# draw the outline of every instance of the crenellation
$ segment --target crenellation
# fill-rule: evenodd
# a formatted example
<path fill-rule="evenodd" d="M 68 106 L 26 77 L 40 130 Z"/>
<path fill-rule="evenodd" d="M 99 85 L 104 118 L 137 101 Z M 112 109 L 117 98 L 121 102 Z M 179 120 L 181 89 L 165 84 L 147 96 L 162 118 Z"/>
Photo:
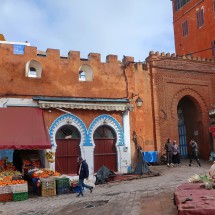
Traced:
<path fill-rule="evenodd" d="M 128 56 L 124 56 L 122 61 L 124 65 L 125 64 L 132 63 L 134 62 L 134 57 Z"/>
<path fill-rule="evenodd" d="M 160 55 L 163 57 L 167 56 L 166 55 L 165 52 L 162 52 Z"/>
<path fill-rule="evenodd" d="M 80 52 L 78 51 L 69 51 L 68 55 L 68 59 L 72 61 L 80 61 Z"/>
<path fill-rule="evenodd" d="M 193 60 L 192 59 L 191 55 L 187 55 L 187 59 L 189 60 Z"/>
<path fill-rule="evenodd" d="M 170 58 L 171 56 L 169 52 L 168 54 L 167 52 L 166 57 Z"/>
<path fill-rule="evenodd" d="M 197 61 L 201 61 L 201 57 L 197 57 Z"/>
<path fill-rule="evenodd" d="M 197 57 L 196 56 L 192 56 L 192 60 L 196 61 L 197 59 Z"/>
<path fill-rule="evenodd" d="M 24 53 L 25 55 L 36 56 L 37 56 L 37 47 L 29 46 L 25 46 Z"/>
<path fill-rule="evenodd" d="M 89 61 L 101 62 L 101 54 L 97 53 L 89 53 L 88 58 Z"/>
<path fill-rule="evenodd" d="M 160 54 L 158 51 L 154 53 L 156 54 L 154 55 L 157 55 L 159 58 Z"/>
<path fill-rule="evenodd" d="M 175 58 L 176 56 L 176 54 L 174 52 L 172 55 L 171 53 L 171 58 Z"/>
<path fill-rule="evenodd" d="M 0 44 L 0 50 L 5 51 L 7 51 L 13 53 L 13 45 L 11 44 Z"/>
<path fill-rule="evenodd" d="M 46 53 L 47 57 L 56 59 L 57 58 L 61 59 L 60 58 L 60 50 L 58 49 L 52 49 L 48 48 L 46 51 Z"/>
<path fill-rule="evenodd" d="M 117 63 L 118 61 L 118 56 L 116 55 L 109 55 L 107 56 L 106 57 L 106 63 Z"/>
<path fill-rule="evenodd" d="M 150 51 L 149 54 L 149 56 L 154 55 L 154 51 Z"/>

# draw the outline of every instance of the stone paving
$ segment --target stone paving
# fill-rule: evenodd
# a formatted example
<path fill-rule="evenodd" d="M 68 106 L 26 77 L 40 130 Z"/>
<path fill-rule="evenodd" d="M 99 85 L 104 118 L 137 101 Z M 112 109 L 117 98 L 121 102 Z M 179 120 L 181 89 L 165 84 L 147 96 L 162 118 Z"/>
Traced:
<path fill-rule="evenodd" d="M 195 174 L 207 174 L 212 162 L 202 161 L 202 167 L 196 167 L 195 160 L 192 167 L 188 167 L 188 160 L 183 160 L 181 165 L 176 167 L 156 166 L 150 166 L 150 170 L 153 172 L 158 172 L 162 175 L 153 177 L 149 177 L 128 181 L 115 182 L 102 185 L 97 185 L 91 194 L 88 190 L 84 192 L 84 197 L 76 197 L 76 194 L 68 194 L 51 197 L 41 197 L 29 198 L 28 200 L 19 202 L 14 202 L 0 203 L 0 215 L 21 215 L 64 214 L 83 214 L 87 215 L 92 214 L 96 215 L 105 214 L 118 215 L 125 214 L 137 215 L 141 214 L 152 215 L 157 215 L 161 214 L 166 215 L 173 215 L 178 213 L 173 203 L 173 197 L 174 189 L 179 185 L 187 181 L 189 177 Z"/>

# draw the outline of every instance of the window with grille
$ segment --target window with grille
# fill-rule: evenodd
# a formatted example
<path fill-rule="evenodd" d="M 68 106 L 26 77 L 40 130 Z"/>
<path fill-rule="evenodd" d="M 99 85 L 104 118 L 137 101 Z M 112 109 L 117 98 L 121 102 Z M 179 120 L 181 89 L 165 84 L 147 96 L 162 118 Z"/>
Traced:
<path fill-rule="evenodd" d="M 186 21 L 182 23 L 182 34 L 183 36 L 187 36 L 188 34 L 188 21 Z"/>
<path fill-rule="evenodd" d="M 212 56 L 215 57 L 215 40 L 213 41 L 212 41 L 211 45 L 212 43 Z"/>
<path fill-rule="evenodd" d="M 203 26 L 204 24 L 204 11 L 205 10 L 201 9 L 197 12 L 197 27 L 199 28 Z"/>

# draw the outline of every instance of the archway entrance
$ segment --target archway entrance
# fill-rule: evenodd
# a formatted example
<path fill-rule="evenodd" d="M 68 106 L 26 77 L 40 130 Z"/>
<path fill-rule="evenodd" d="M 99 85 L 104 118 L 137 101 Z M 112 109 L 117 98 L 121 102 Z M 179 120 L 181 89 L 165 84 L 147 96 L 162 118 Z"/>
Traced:
<path fill-rule="evenodd" d="M 71 125 L 65 125 L 58 129 L 58 130 L 56 134 L 56 141 L 57 145 L 56 154 L 55 169 L 62 174 L 77 174 L 77 168 L 78 166 L 77 161 L 77 157 L 81 156 L 80 148 L 79 143 L 80 145 L 80 134 L 77 128 Z"/>
<path fill-rule="evenodd" d="M 178 117 L 178 126 L 179 142 L 180 152 L 182 157 L 187 157 L 190 152 L 190 149 L 189 144 L 191 139 L 194 139 L 198 144 L 200 150 L 201 152 L 202 144 L 202 123 L 201 118 L 202 118 L 199 106 L 197 102 L 193 99 L 194 98 L 189 96 L 185 96 L 179 101 L 177 109 Z"/>
<path fill-rule="evenodd" d="M 94 172 L 97 172 L 99 168 L 103 165 L 104 165 L 113 171 L 117 171 L 117 160 L 116 141 L 116 135 L 114 131 L 111 127 L 106 125 L 102 125 L 97 128 L 94 133 L 94 141 L 95 145 L 94 154 Z"/>

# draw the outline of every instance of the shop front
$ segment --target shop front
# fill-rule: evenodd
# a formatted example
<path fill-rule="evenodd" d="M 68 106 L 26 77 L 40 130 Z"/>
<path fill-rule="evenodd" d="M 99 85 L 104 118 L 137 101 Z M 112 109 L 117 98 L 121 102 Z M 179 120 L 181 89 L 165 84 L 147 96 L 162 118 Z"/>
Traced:
<path fill-rule="evenodd" d="M 9 107 L 7 108 L 0 108 L 1 127 L 0 132 L 0 152 L 1 159 L 6 159 L 8 163 L 13 163 L 15 169 L 21 171 L 24 164 L 27 160 L 33 164 L 37 164 L 44 168 L 44 150 L 51 148 L 50 140 L 43 116 L 43 112 L 40 108 L 20 107 Z"/>
<path fill-rule="evenodd" d="M 49 133 L 52 147 L 50 151 L 54 154 L 54 162 L 46 164 L 49 169 L 58 171 L 62 174 L 66 174 L 72 177 L 77 176 L 77 159 L 80 155 L 86 160 L 89 166 L 90 178 L 104 165 L 115 172 L 127 173 L 130 168 L 131 170 L 131 155 L 130 132 L 129 112 L 132 107 L 127 99 L 90 99 L 60 98 L 34 97 L 33 99 L 38 102 L 39 107 L 45 110 L 47 114 L 47 119 L 52 119 L 49 129 Z"/>
<path fill-rule="evenodd" d="M 32 189 L 37 184 L 33 184 L 34 180 L 33 172 L 39 170 L 41 174 L 44 171 L 49 172 L 44 169 L 45 159 L 45 150 L 52 148 L 47 128 L 45 125 L 42 109 L 29 107 L 9 107 L 7 108 L 0 108 L 0 116 L 1 120 L 0 139 L 0 201 L 18 201 L 27 199 L 29 192 L 29 186 L 32 185 Z"/>

